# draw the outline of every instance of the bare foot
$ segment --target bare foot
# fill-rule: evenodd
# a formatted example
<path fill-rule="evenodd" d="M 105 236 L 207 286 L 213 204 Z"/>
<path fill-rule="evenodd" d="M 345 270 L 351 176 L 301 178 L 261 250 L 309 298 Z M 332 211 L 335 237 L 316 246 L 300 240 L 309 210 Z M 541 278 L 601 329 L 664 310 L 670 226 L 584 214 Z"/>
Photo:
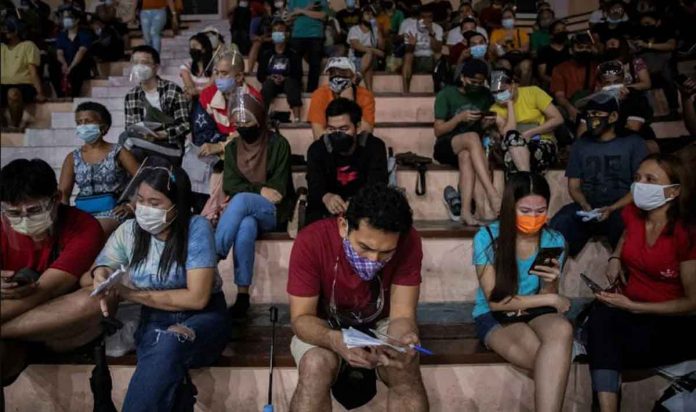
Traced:
<path fill-rule="evenodd" d="M 496 218 L 500 215 L 502 200 L 501 196 L 497 193 L 495 193 L 495 195 L 490 198 L 490 204 Z"/>
<path fill-rule="evenodd" d="M 460 216 L 460 222 L 465 225 L 468 226 L 481 226 L 482 224 L 479 220 L 474 217 L 473 215 L 464 213 L 462 212 Z"/>

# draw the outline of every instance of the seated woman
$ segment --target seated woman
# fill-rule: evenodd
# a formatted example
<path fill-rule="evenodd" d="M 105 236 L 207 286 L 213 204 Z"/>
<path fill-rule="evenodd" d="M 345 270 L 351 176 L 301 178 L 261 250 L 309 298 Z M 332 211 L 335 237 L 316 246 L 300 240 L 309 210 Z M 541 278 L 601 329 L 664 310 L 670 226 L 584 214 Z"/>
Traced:
<path fill-rule="evenodd" d="M 497 122 L 502 136 L 501 146 L 505 154 L 504 158 L 506 177 L 517 171 L 531 171 L 535 173 L 545 173 L 551 165 L 556 162 L 557 149 L 553 131 L 563 123 L 563 117 L 552 101 L 552 97 L 537 86 L 519 87 L 517 81 L 508 71 L 494 71 L 491 76 L 491 90 L 496 100 L 496 104 L 490 109 L 498 114 Z M 510 120 L 508 116 L 515 116 L 514 122 Z M 519 131 L 516 133 L 509 133 L 513 130 Z M 515 110 L 510 110 L 511 105 Z"/>
<path fill-rule="evenodd" d="M 59 33 L 56 40 L 57 58 L 58 66 L 54 65 L 51 75 L 51 80 L 58 97 L 76 97 L 80 96 L 82 86 L 85 80 L 91 78 L 91 72 L 94 63 L 89 50 L 94 40 L 92 32 L 81 26 L 81 19 L 85 16 L 80 10 L 69 8 L 62 12 L 62 26 L 64 30 Z"/>
<path fill-rule="evenodd" d="M 190 382 L 187 370 L 212 364 L 223 350 L 227 339 L 225 320 L 226 303 L 221 288 L 222 282 L 217 270 L 213 230 L 205 218 L 190 214 L 190 182 L 182 168 L 172 166 L 164 159 L 152 158 L 136 177 L 134 185 L 136 203 L 135 218 L 127 221 L 113 233 L 97 260 L 93 271 L 95 288 L 121 265 L 127 267 L 129 287 L 122 282 L 101 296 L 102 310 L 108 315 L 107 302 L 114 298 L 142 304 L 140 323 L 135 334 L 137 365 L 130 382 L 123 406 L 123 411 L 172 411 L 177 403 L 193 406 L 195 389 Z"/>
<path fill-rule="evenodd" d="M 122 145 L 105 142 L 104 138 L 112 124 L 111 115 L 105 106 L 95 102 L 83 102 L 75 110 L 76 136 L 85 144 L 67 155 L 63 163 L 59 183 L 61 202 L 69 205 L 75 183 L 80 190 L 75 201 L 75 206 L 97 218 L 107 238 L 126 217 L 132 216 L 133 208 L 129 203 L 116 204 L 128 181 L 128 176 L 135 176 L 139 167 L 139 163 L 128 150 L 122 150 Z"/>
<path fill-rule="evenodd" d="M 625 207 L 621 213 L 626 230 L 609 260 L 606 276 L 614 288 L 594 294 L 599 301 L 594 306 L 587 321 L 589 362 L 594 392 L 598 394 L 600 411 L 617 411 L 621 371 L 627 368 L 648 368 L 676 363 L 696 358 L 696 318 L 693 314 L 696 310 L 696 233 L 694 228 L 693 199 L 690 195 L 686 166 L 675 155 L 655 154 L 644 159 L 636 173 L 632 191 L 634 204 Z"/>
<path fill-rule="evenodd" d="M 212 77 L 213 67 L 212 61 L 213 57 L 213 48 L 207 35 L 203 33 L 198 33 L 189 38 L 189 52 L 192 62 L 188 62 L 180 66 L 180 76 L 183 82 L 184 87 L 184 91 L 189 98 L 192 99 L 198 96 L 202 90 L 209 86 L 213 81 Z"/>
<path fill-rule="evenodd" d="M 531 85 L 533 72 L 530 51 L 529 33 L 527 29 L 516 27 L 515 12 L 514 8 L 507 6 L 502 12 L 502 28 L 496 29 L 491 33 L 490 42 L 491 46 L 495 48 L 498 58 L 497 64 L 501 67 L 515 72 L 524 87 Z"/>
<path fill-rule="evenodd" d="M 239 136 L 233 139 L 225 148 L 223 183 L 223 190 L 230 200 L 221 217 L 216 230 L 216 246 L 218 258 L 224 259 L 228 256 L 230 249 L 233 249 L 235 283 L 238 289 L 236 302 L 230 309 L 230 316 L 235 317 L 243 317 L 249 307 L 249 293 L 254 267 L 254 243 L 259 233 L 271 231 L 277 228 L 283 228 L 292 212 L 294 192 L 290 167 L 290 145 L 284 137 L 270 130 L 267 125 L 264 105 L 250 94 L 238 93 L 230 114 L 231 119 Z"/>
<path fill-rule="evenodd" d="M 366 88 L 371 91 L 373 90 L 373 67 L 379 59 L 385 57 L 384 48 L 384 41 L 379 29 L 371 7 L 364 7 L 361 11 L 361 15 L 359 23 L 351 28 L 348 34 L 347 40 L 350 46 L 349 55 L 353 63 L 365 81 Z"/>
<path fill-rule="evenodd" d="M 564 236 L 546 226 L 550 190 L 547 182 L 542 176 L 525 172 L 520 172 L 512 176 L 505 189 L 500 220 L 479 230 L 474 239 L 473 258 L 480 284 L 473 312 L 477 333 L 481 342 L 514 365 L 532 372 L 535 383 L 535 411 L 561 411 L 571 359 L 573 332 L 572 326 L 562 314 L 570 309 L 570 300 L 558 294 L 559 279 L 565 253 L 560 254 L 547 265 L 536 265 L 537 255 L 546 248 L 558 248 L 561 252 L 565 245 Z"/>

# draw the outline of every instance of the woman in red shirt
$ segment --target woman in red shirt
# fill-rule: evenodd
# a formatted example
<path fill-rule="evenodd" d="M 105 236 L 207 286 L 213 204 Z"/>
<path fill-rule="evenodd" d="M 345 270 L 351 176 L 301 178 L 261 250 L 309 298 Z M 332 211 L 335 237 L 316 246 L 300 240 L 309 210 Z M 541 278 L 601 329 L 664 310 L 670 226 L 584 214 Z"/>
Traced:
<path fill-rule="evenodd" d="M 606 278 L 615 286 L 612 291 L 607 290 L 596 294 L 598 301 L 588 319 L 588 353 L 594 392 L 598 393 L 600 411 L 616 411 L 618 407 L 618 393 L 620 389 L 620 374 L 623 369 L 652 367 L 671 364 L 696 358 L 696 316 L 691 316 L 696 310 L 696 231 L 693 212 L 688 207 L 694 203 L 690 196 L 686 166 L 674 155 L 655 154 L 646 158 L 640 165 L 631 189 L 634 204 L 625 207 L 622 213 L 625 231 L 609 261 Z"/>

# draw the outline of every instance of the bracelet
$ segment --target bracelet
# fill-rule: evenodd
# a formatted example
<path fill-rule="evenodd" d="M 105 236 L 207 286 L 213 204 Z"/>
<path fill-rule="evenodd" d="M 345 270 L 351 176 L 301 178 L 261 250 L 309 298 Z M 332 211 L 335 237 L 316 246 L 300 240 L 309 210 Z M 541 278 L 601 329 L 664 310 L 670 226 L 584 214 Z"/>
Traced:
<path fill-rule="evenodd" d="M 609 262 L 614 259 L 616 259 L 620 261 L 622 259 L 618 256 L 612 256 L 608 258 L 608 262 Z"/>

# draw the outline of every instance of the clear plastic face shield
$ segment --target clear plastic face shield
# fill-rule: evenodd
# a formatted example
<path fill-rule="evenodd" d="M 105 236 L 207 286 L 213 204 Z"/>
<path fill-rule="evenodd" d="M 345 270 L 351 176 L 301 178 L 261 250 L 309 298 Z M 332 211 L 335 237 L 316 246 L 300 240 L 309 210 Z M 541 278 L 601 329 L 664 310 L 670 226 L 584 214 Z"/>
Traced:
<path fill-rule="evenodd" d="M 259 124 L 259 121 L 253 113 L 249 104 L 249 99 L 254 99 L 240 88 L 238 88 L 235 93 L 234 98 L 230 100 L 228 108 L 229 118 L 232 124 L 239 128 L 240 127 L 247 127 Z"/>
<path fill-rule="evenodd" d="M 172 185 L 175 184 L 176 180 L 172 167 L 168 168 L 169 167 L 151 165 L 149 161 L 149 157 L 146 157 L 133 177 L 129 181 L 117 202 L 119 204 L 124 201 L 126 201 L 132 204 L 137 195 L 140 184 L 144 179 L 144 176 L 148 173 L 150 173 L 154 170 L 160 170 L 166 172 L 169 176 L 167 190 L 171 190 Z"/>

